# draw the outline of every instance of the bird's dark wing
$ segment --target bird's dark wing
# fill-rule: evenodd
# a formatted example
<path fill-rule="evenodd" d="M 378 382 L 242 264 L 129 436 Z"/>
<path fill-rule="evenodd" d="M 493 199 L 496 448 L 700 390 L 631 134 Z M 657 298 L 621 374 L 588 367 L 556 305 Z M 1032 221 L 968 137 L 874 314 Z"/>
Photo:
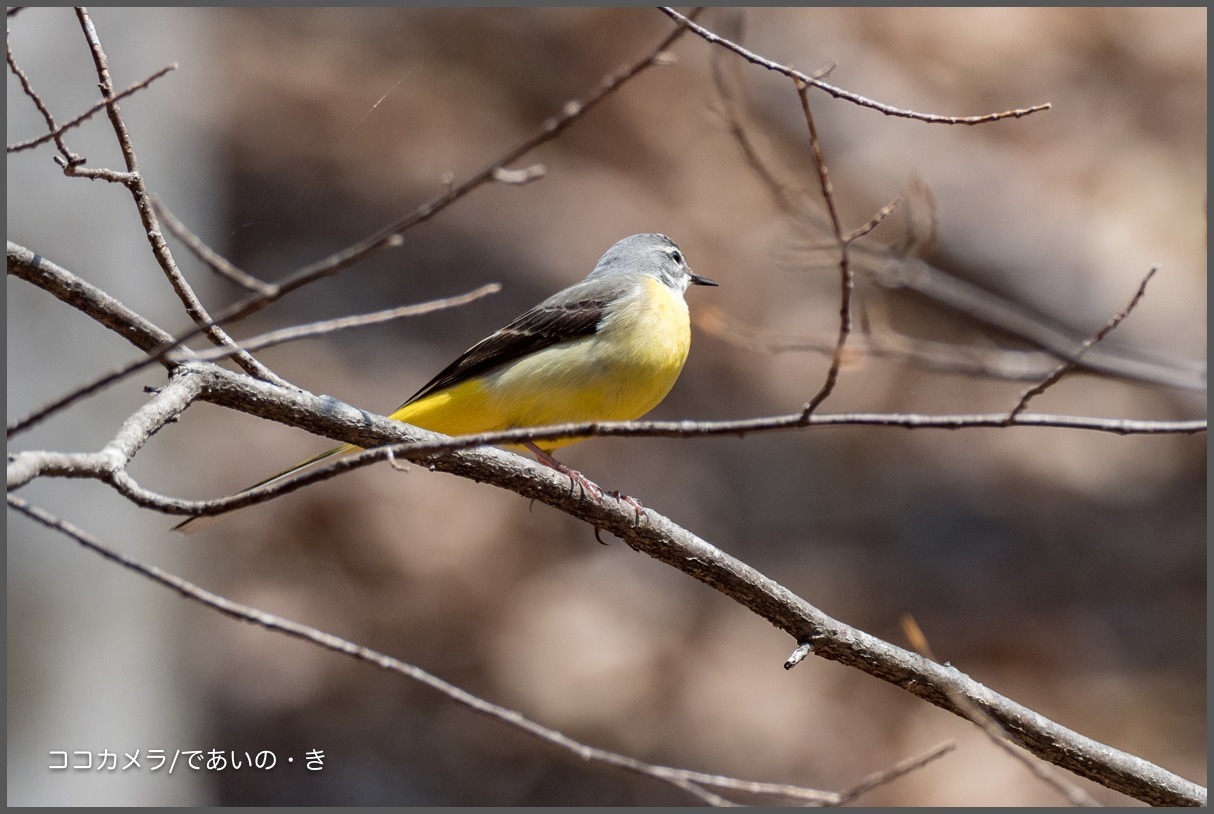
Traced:
<path fill-rule="evenodd" d="M 557 296 L 544 301 L 490 336 L 472 346 L 404 403 L 402 407 L 428 395 L 485 373 L 494 368 L 550 346 L 597 332 L 611 297 L 600 290 L 600 297 L 584 298 L 576 297 L 576 286 L 558 296 L 565 302 L 554 302 Z"/>

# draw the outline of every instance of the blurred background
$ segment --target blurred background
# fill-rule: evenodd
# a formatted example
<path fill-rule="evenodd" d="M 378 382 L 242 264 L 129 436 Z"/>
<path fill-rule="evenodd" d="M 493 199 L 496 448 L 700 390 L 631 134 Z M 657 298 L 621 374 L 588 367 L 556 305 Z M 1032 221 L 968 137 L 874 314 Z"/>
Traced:
<path fill-rule="evenodd" d="M 984 303 L 1077 345 L 1124 306 L 1151 265 L 1161 267 L 1138 309 L 1100 348 L 1109 376 L 1077 371 L 1032 403 L 1033 412 L 1178 420 L 1206 415 L 1206 9 L 1044 9 L 710 9 L 700 22 L 804 72 L 833 65 L 832 83 L 901 108 L 963 116 L 1051 102 L 1050 112 L 976 127 L 928 125 L 810 94 L 845 228 L 856 228 L 899 194 L 907 201 L 857 249 L 856 332 L 837 391 L 820 411 L 967 413 L 1007 410 L 1051 362 L 1021 333 L 963 303 Z M 585 742 L 661 764 L 836 790 L 951 738 L 953 754 L 861 799 L 869 805 L 1044 805 L 1060 799 L 967 723 L 862 673 L 815 658 L 786 673 L 793 641 L 710 589 L 547 507 L 466 479 L 379 465 L 285 496 L 186 540 L 167 532 L 174 519 L 138 510 L 93 481 L 38 482 L 20 493 L 123 550 L 233 599 L 381 650 Z M 597 439 L 567 449 L 562 458 L 608 489 L 619 489 L 755 567 L 838 619 L 904 646 L 899 617 L 913 614 L 940 659 L 1061 724 L 1204 784 L 1206 775 L 1206 436 L 1129 437 L 1046 428 L 954 432 L 824 428 L 735 439 Z M 519 164 L 543 163 L 547 177 L 526 186 L 487 185 L 405 236 L 403 246 L 294 294 L 232 330 L 236 336 L 456 294 L 496 280 L 502 293 L 463 308 L 273 348 L 259 358 L 298 386 L 387 413 L 465 348 L 545 296 L 583 277 L 612 242 L 635 232 L 664 231 L 719 288 L 689 291 L 695 334 L 688 367 L 653 419 L 726 419 L 794 412 L 820 388 L 837 324 L 839 281 L 793 83 L 686 34 L 672 49 L 678 63 L 648 71 Z M 691 799 L 656 782 L 583 762 L 401 679 L 186 602 L 11 513 L 8 525 L 8 800 L 10 804 L 688 804 Z M 95 10 L 94 19 L 120 89 L 175 61 L 180 69 L 122 105 L 148 185 L 196 233 L 243 269 L 272 281 L 390 223 L 497 158 L 613 70 L 645 54 L 673 25 L 656 10 Z M 125 190 L 63 177 L 46 147 L 8 157 L 8 234 L 176 333 L 188 323 L 154 264 Z M 151 441 L 131 470 L 144 486 L 185 498 L 225 495 L 326 447 L 326 440 L 201 403 Z M 9 420 L 136 356 L 132 346 L 29 285 L 7 284 Z M 71 11 L 30 8 L 9 19 L 12 52 L 62 122 L 96 101 L 96 74 Z M 281 763 L 271 772 L 50 772 L 49 750 L 274 750 Z M 11 449 L 98 450 L 164 376 L 151 370 L 17 438 Z M 94 166 L 121 166 L 111 129 L 101 114 L 67 139 Z M 190 280 L 213 311 L 241 295 L 170 241 Z M 40 119 L 9 73 L 8 142 L 42 133 Z M 735 121 L 797 211 L 782 209 L 731 130 Z M 301 768 L 309 749 L 325 752 L 323 772 Z M 1128 800 L 1076 779 L 1104 804 Z"/>

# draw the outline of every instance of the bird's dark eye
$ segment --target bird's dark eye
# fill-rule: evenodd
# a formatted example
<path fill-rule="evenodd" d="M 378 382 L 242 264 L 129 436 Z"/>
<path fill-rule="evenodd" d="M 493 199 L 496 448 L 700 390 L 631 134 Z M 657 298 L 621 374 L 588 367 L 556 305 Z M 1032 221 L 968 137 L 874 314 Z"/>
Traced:
<path fill-rule="evenodd" d="M 671 258 L 677 265 L 683 265 L 684 261 L 683 257 L 680 251 L 675 250 L 670 253 Z"/>

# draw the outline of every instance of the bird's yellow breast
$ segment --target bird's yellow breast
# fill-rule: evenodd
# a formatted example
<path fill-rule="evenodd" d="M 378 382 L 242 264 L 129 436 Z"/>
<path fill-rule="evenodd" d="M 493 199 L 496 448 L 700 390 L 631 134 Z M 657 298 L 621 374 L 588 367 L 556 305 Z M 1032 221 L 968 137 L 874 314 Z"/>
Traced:
<path fill-rule="evenodd" d="M 690 346 L 690 329 L 687 305 L 681 295 L 655 279 L 644 277 L 637 289 L 612 305 L 596 333 L 550 346 L 475 378 L 431 394 L 398 410 L 391 418 L 438 432 L 456 435 L 571 422 L 633 420 L 650 411 L 667 395 L 684 366 Z M 538 443 L 546 452 L 582 439 L 571 438 Z"/>

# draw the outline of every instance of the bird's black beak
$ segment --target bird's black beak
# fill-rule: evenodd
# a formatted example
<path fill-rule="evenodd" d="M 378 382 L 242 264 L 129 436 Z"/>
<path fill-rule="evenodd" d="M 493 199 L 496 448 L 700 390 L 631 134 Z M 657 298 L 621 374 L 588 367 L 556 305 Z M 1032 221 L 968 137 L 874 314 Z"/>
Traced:
<path fill-rule="evenodd" d="M 711 279 L 692 272 L 690 275 L 691 284 L 711 286 L 718 286 L 719 284 Z"/>

